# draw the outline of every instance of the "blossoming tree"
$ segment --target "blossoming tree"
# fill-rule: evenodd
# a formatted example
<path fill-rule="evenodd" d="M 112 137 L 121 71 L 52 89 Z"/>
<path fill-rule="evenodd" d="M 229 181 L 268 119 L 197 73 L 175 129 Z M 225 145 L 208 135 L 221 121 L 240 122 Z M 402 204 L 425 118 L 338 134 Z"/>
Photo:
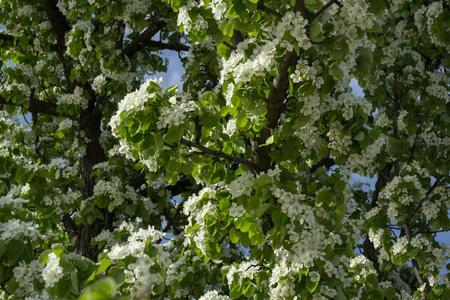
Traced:
<path fill-rule="evenodd" d="M 0 34 L 0 107 L 0 299 L 12 299 L 266 299 L 450 299 L 450 277 L 446 266 L 450 249 L 438 236 L 449 231 L 450 183 L 450 118 L 449 114 L 450 22 L 449 1 L 389 0 L 106 0 L 1 0 L 0 22 L 5 28 Z M 146 79 L 167 69 L 161 51 L 179 51 L 185 70 L 182 87 L 164 87 L 160 79 Z M 350 86 L 352 78 L 363 88 L 364 96 L 356 95 Z M 374 186 L 359 181 L 362 176 L 373 178 Z"/>

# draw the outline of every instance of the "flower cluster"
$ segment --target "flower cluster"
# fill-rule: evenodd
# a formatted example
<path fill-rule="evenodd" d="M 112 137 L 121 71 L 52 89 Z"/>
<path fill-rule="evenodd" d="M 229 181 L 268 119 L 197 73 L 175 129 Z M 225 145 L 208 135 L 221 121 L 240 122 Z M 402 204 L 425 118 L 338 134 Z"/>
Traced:
<path fill-rule="evenodd" d="M 229 296 L 219 295 L 217 291 L 215 290 L 213 291 L 209 291 L 204 294 L 204 295 L 199 298 L 199 300 L 231 300 L 231 298 Z"/>
<path fill-rule="evenodd" d="M 384 136 L 381 136 L 370 145 L 361 151 L 361 154 L 355 153 L 351 154 L 348 159 L 346 163 L 348 167 L 352 170 L 357 170 L 359 167 L 366 171 L 370 174 L 374 173 L 377 168 L 377 164 L 374 164 L 374 160 L 380 152 L 383 146 L 385 145 L 386 141 Z"/>
<path fill-rule="evenodd" d="M 279 203 L 281 203 L 281 208 L 282 212 L 286 214 L 292 221 L 297 220 L 302 220 L 306 221 L 311 219 L 312 215 L 312 211 L 310 207 L 304 204 L 305 195 L 299 194 L 293 194 L 275 186 L 272 186 L 270 190 L 272 191 L 273 196 L 277 198 Z M 298 189 L 301 190 L 301 185 Z"/>
<path fill-rule="evenodd" d="M 238 204 L 235 202 L 233 202 L 232 205 L 229 210 L 229 214 L 232 218 L 233 216 L 235 221 L 236 220 L 245 214 L 246 210 L 245 209 L 242 205 Z"/>
<path fill-rule="evenodd" d="M 42 272 L 42 276 L 45 282 L 45 286 L 48 287 L 53 287 L 64 275 L 63 269 L 59 264 L 60 260 L 56 255 L 55 253 L 50 253 L 48 256 L 48 260 L 46 265 Z"/>
<path fill-rule="evenodd" d="M 20 297 L 24 299 L 38 299 L 36 300 L 45 299 L 50 299 L 45 289 L 44 291 L 43 289 L 42 294 L 39 294 L 36 283 L 45 281 L 41 275 L 45 265 L 39 265 L 39 260 L 34 260 L 29 263 L 29 267 L 22 261 L 18 263 L 18 264 L 13 270 L 14 277 L 19 286 L 19 290 L 15 293 Z"/>
<path fill-rule="evenodd" d="M 304 19 L 304 18 L 300 12 L 287 12 L 276 26 L 275 30 L 271 33 L 275 35 L 275 40 L 281 40 L 287 31 L 298 44 L 300 48 L 307 50 L 311 47 L 311 42 L 306 32 L 306 27 L 308 24 L 308 20 Z M 283 40 L 284 41 L 280 44 L 284 47 L 286 47 L 286 50 L 290 51 L 294 50 L 291 41 Z"/>
<path fill-rule="evenodd" d="M 232 52 L 230 56 L 227 60 L 223 59 L 222 61 L 221 80 L 222 83 L 229 78 L 231 73 L 233 75 L 235 83 L 243 82 L 243 83 L 251 81 L 253 77 L 264 76 L 265 72 L 269 71 L 275 66 L 276 43 L 270 40 L 265 41 L 262 45 L 256 44 L 254 40 L 248 39 L 239 44 L 236 50 Z M 251 53 L 247 59 L 248 48 Z"/>
<path fill-rule="evenodd" d="M 219 21 L 223 19 L 227 10 L 227 8 L 226 3 L 225 3 L 221 0 L 212 0 L 208 5 L 209 8 L 211 8 L 211 10 L 214 16 L 215 21 Z"/>
<path fill-rule="evenodd" d="M 41 237 L 41 234 L 39 230 L 39 225 L 32 222 L 26 222 L 19 219 L 10 219 L 5 223 L 1 223 L 0 232 L 0 239 L 7 243 L 12 240 L 15 239 L 29 238 L 34 241 Z"/>
<path fill-rule="evenodd" d="M 177 26 L 182 26 L 183 30 L 188 33 L 193 29 L 197 31 L 206 29 L 208 25 L 206 20 L 198 13 L 195 20 L 191 20 L 188 12 L 197 6 L 204 6 L 203 0 L 201 4 L 197 4 L 195 1 L 189 0 L 186 5 L 180 8 L 178 12 Z M 220 5 L 215 11 L 218 18 L 222 9 Z M 215 9 L 216 5 L 210 4 Z"/>
<path fill-rule="evenodd" d="M 164 237 L 164 233 L 158 231 L 150 226 L 146 229 L 142 228 L 136 229 L 125 224 L 125 227 L 130 227 L 130 235 L 125 243 L 114 244 L 107 254 L 109 258 L 115 261 L 125 260 L 126 257 L 130 256 L 136 258 L 135 262 L 128 262 L 124 261 L 125 265 L 125 270 L 126 282 L 132 285 L 131 290 L 131 294 L 135 294 L 147 288 L 152 288 L 153 285 L 158 285 L 164 282 L 164 278 L 158 273 L 152 272 L 152 266 L 156 265 L 155 258 L 149 256 L 145 251 L 147 241 L 151 242 L 158 252 L 156 259 L 162 264 L 157 267 L 168 267 L 170 264 L 170 260 L 168 254 L 164 254 L 163 246 L 155 243 Z"/>
<path fill-rule="evenodd" d="M 316 88 L 319 89 L 323 85 L 324 81 L 322 77 L 316 77 L 322 71 L 319 60 L 315 60 L 310 67 L 307 60 L 300 59 L 297 63 L 295 72 L 292 74 L 290 76 L 293 82 L 296 83 L 311 80 L 315 83 Z"/>
<path fill-rule="evenodd" d="M 65 94 L 59 97 L 58 102 L 57 100 L 57 105 L 67 104 L 68 105 L 79 105 L 83 109 L 87 109 L 88 105 L 88 100 L 83 94 L 83 90 L 78 86 L 76 86 L 72 94 Z"/>
<path fill-rule="evenodd" d="M 228 189 L 233 198 L 236 198 L 242 195 L 250 195 L 254 178 L 252 174 L 249 172 L 244 172 L 242 175 L 234 180 L 229 184 Z"/>
<path fill-rule="evenodd" d="M 106 84 L 107 83 L 106 78 L 103 74 L 99 74 L 101 75 L 96 76 L 93 81 L 91 85 L 92 89 L 98 93 L 102 91 L 103 88 Z"/>
<path fill-rule="evenodd" d="M 341 137 L 340 134 L 339 134 L 344 127 L 339 121 L 334 121 L 334 122 L 330 124 L 330 129 L 328 133 L 327 134 L 329 141 L 328 147 L 331 149 L 335 150 L 340 154 L 346 154 L 349 150 L 350 152 L 350 147 L 352 144 L 351 134 L 347 134 Z"/>
<path fill-rule="evenodd" d="M 313 151 L 319 152 L 318 151 L 318 150 L 323 141 L 323 139 L 318 133 L 318 128 L 309 124 L 306 124 L 306 125 L 300 128 L 294 133 L 303 143 L 305 149 L 301 151 L 303 157 L 307 157 L 311 155 Z"/>
<path fill-rule="evenodd" d="M 177 126 L 183 123 L 186 117 L 185 115 L 185 111 L 189 110 L 191 105 L 188 103 L 189 104 L 183 103 L 176 103 L 170 106 L 166 106 L 161 108 L 161 114 L 158 119 L 157 125 L 158 129 L 161 129 L 169 127 L 171 125 Z"/>

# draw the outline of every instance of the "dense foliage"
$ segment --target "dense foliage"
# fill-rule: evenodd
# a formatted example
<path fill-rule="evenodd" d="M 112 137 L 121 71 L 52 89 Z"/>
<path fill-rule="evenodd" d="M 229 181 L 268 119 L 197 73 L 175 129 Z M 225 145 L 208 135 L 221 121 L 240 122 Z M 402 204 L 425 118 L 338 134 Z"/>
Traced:
<path fill-rule="evenodd" d="M 143 299 L 450 299 L 450 276 L 446 265 L 450 252 L 449 243 L 439 243 L 439 236 L 449 231 L 450 184 L 450 118 L 449 113 L 450 13 L 449 0 L 264 0 L 2 0 L 0 6 L 0 66 L 0 299 Z M 182 87 L 170 86 L 151 76 L 168 68 L 161 51 L 179 51 L 185 70 Z M 363 88 L 364 97 L 355 94 L 349 84 L 353 79 Z M 372 178 L 374 186 L 364 183 L 366 176 Z"/>

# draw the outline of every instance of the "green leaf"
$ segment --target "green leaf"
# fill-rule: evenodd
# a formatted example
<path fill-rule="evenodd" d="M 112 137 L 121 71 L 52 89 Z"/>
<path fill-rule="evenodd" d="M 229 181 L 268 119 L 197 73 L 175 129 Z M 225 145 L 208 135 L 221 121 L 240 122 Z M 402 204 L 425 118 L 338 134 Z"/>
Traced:
<path fill-rule="evenodd" d="M 265 146 L 270 145 L 274 143 L 274 137 L 273 135 L 269 137 L 268 137 L 265 144 L 264 144 L 260 146 Z"/>
<path fill-rule="evenodd" d="M 386 6 L 385 1 L 383 0 L 374 0 L 370 5 L 368 12 L 369 10 L 369 12 L 374 14 L 377 17 L 379 17 L 384 10 Z"/>
<path fill-rule="evenodd" d="M 335 200 L 335 196 L 332 191 L 326 190 L 322 190 L 321 192 L 317 194 L 316 199 L 316 203 L 325 203 L 323 204 L 331 205 Z"/>
<path fill-rule="evenodd" d="M 78 277 L 78 272 L 75 270 L 71 272 L 70 275 L 71 284 L 75 292 L 75 294 L 79 294 Z"/>
<path fill-rule="evenodd" d="M 179 10 L 179 8 L 183 7 L 186 3 L 186 1 L 184 0 L 171 0 L 170 2 L 171 6 L 175 13 L 176 12 Z"/>
<path fill-rule="evenodd" d="M 240 236 L 240 241 L 242 245 L 244 248 L 248 248 L 251 244 L 250 240 L 247 233 L 241 233 Z"/>
<path fill-rule="evenodd" d="M 104 271 L 112 264 L 111 260 L 107 259 L 103 260 L 98 268 L 97 273 L 98 274 L 102 273 Z"/>
<path fill-rule="evenodd" d="M 2 240 L 0 240 L 0 259 L 6 252 L 7 248 L 4 241 Z"/>
<path fill-rule="evenodd" d="M 264 174 L 260 176 L 253 181 L 253 187 L 256 189 L 269 184 L 273 182 L 273 178 L 270 176 L 266 174 Z"/>
<path fill-rule="evenodd" d="M 10 265 L 14 265 L 19 261 L 21 260 L 23 252 L 24 252 L 25 248 L 25 244 L 20 240 L 11 240 L 7 245 L 6 253 L 7 253 L 8 260 L 8 264 Z"/>
<path fill-rule="evenodd" d="M 396 292 L 395 288 L 391 286 L 392 287 L 389 287 L 386 291 L 386 299 L 389 300 L 395 299 L 396 293 Z"/>
<path fill-rule="evenodd" d="M 378 280 L 375 274 L 370 274 L 366 277 L 365 282 L 366 286 L 371 290 L 377 290 L 378 288 Z"/>
<path fill-rule="evenodd" d="M 344 74 L 342 70 L 340 69 L 338 65 L 334 64 L 328 71 L 329 75 L 331 75 L 333 79 L 337 81 L 343 78 Z"/>
<path fill-rule="evenodd" d="M 323 6 L 323 0 L 304 0 L 304 3 L 307 9 L 312 10 L 320 10 Z"/>
<path fill-rule="evenodd" d="M 214 102 L 216 98 L 215 94 L 211 91 L 208 91 L 204 92 L 201 98 L 201 102 L 202 106 L 208 105 Z"/>
<path fill-rule="evenodd" d="M 244 32 L 253 32 L 254 28 L 254 25 L 250 23 L 241 23 L 238 19 L 235 23 L 235 24 L 234 28 L 239 31 Z"/>
<path fill-rule="evenodd" d="M 268 203 L 262 203 L 259 207 L 255 215 L 255 217 L 259 217 L 265 213 L 267 209 L 272 205 Z"/>
<path fill-rule="evenodd" d="M 337 294 L 335 298 L 333 299 L 338 300 L 347 300 L 347 298 L 344 292 L 340 286 L 338 285 L 336 285 L 334 289 L 336 290 Z"/>
<path fill-rule="evenodd" d="M 112 277 L 117 284 L 118 285 L 119 285 L 125 282 L 125 275 L 123 271 L 120 267 L 114 266 L 110 268 L 108 272 L 108 275 Z"/>
<path fill-rule="evenodd" d="M 233 227 L 230 231 L 230 239 L 232 243 L 237 243 L 239 240 L 239 234 L 237 230 Z"/>
<path fill-rule="evenodd" d="M 310 291 L 312 293 L 316 290 L 320 283 L 320 280 L 319 280 L 316 282 L 311 281 L 311 278 L 309 277 L 307 277 L 306 282 L 306 286 L 309 292 Z"/>
<path fill-rule="evenodd" d="M 346 52 L 344 50 L 340 49 L 332 49 L 330 52 L 331 57 L 338 60 L 339 59 L 343 58 L 345 56 Z"/>
<path fill-rule="evenodd" d="M 248 119 L 245 113 L 246 112 L 242 112 L 240 113 L 239 113 L 236 120 L 236 124 L 239 129 L 244 130 L 245 130 L 249 120 Z"/>
<path fill-rule="evenodd" d="M 241 15 L 246 12 L 246 6 L 244 1 L 242 0 L 234 0 L 234 9 L 238 15 Z"/>
<path fill-rule="evenodd" d="M 77 269 L 83 272 L 87 271 L 87 270 L 89 266 L 89 265 L 86 260 L 82 259 L 78 259 L 75 261 L 75 265 Z"/>
<path fill-rule="evenodd" d="M 46 264 L 48 259 L 48 255 L 53 252 L 52 250 L 48 249 L 46 250 L 40 254 L 39 259 L 39 264 L 41 265 Z"/>
<path fill-rule="evenodd" d="M 353 140 L 360 141 L 364 140 L 365 135 L 364 132 L 365 131 L 362 131 L 360 132 L 352 138 L 355 139 Z"/>
<path fill-rule="evenodd" d="M 318 20 L 315 20 L 310 26 L 310 37 L 313 42 L 321 42 L 323 39 L 323 34 L 319 23 Z M 310 1 L 312 0 L 306 0 L 305 3 L 306 5 L 306 1 Z M 323 2 L 321 2 L 322 4 L 323 6 Z M 314 0 L 311 1 L 315 1 L 316 0 Z"/>
<path fill-rule="evenodd" d="M 71 285 L 71 281 L 63 277 L 56 285 L 56 293 L 59 299 L 67 299 L 71 289 L 70 290 Z"/>
<path fill-rule="evenodd" d="M 244 296 L 246 296 L 248 298 L 252 297 L 254 293 L 254 288 L 252 284 L 250 283 L 252 282 L 248 282 L 248 283 L 244 289 Z"/>
<path fill-rule="evenodd" d="M 243 232 L 247 232 L 249 231 L 252 224 L 254 224 L 254 220 L 252 218 L 248 217 L 244 219 L 241 225 L 240 230 Z"/>
<path fill-rule="evenodd" d="M 226 212 L 224 211 L 228 211 L 228 210 L 231 206 L 231 202 L 228 200 L 221 200 L 219 203 L 219 208 L 220 210 Z"/>
<path fill-rule="evenodd" d="M 267 122 L 267 119 L 263 118 L 262 119 L 258 119 L 253 125 L 253 129 L 256 133 L 257 132 L 261 131 L 264 126 Z"/>
<path fill-rule="evenodd" d="M 262 234 L 258 232 L 258 233 L 255 234 L 250 238 L 252 245 L 256 245 L 255 246 L 260 244 L 264 242 L 264 238 Z"/>
<path fill-rule="evenodd" d="M 231 49 L 226 46 L 226 45 L 222 43 L 217 46 L 217 53 L 222 57 L 226 59 L 228 59 L 231 53 Z"/>
<path fill-rule="evenodd" d="M 282 211 L 280 209 L 276 209 L 271 213 L 271 217 L 273 222 L 275 226 L 280 227 L 282 224 L 282 220 L 284 215 Z"/>

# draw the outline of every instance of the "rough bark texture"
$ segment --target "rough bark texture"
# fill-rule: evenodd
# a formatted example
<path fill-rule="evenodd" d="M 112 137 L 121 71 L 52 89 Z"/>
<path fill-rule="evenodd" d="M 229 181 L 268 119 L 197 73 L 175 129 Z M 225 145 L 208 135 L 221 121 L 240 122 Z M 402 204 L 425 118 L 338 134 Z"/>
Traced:
<path fill-rule="evenodd" d="M 265 126 L 261 131 L 259 135 L 252 143 L 253 155 L 251 160 L 254 165 L 257 172 L 267 171 L 271 166 L 271 158 L 268 156 L 272 148 L 271 145 L 261 147 L 274 132 L 278 124 L 281 115 L 285 108 L 285 101 L 289 86 L 289 75 L 288 70 L 291 66 L 295 65 L 300 56 L 293 52 L 289 52 L 284 55 L 278 68 L 278 76 L 273 79 L 273 87 L 266 100 L 267 109 L 267 113 L 266 117 L 268 121 Z M 299 11 L 306 19 L 306 9 L 303 0 L 297 0 L 295 7 L 295 11 Z"/>
<path fill-rule="evenodd" d="M 377 206 L 379 195 L 382 189 L 387 185 L 392 167 L 389 163 L 384 169 L 378 172 L 378 176 L 377 181 L 375 185 L 375 189 L 373 194 L 371 203 L 370 208 L 371 209 Z M 376 265 L 378 262 L 377 257 L 377 253 L 373 243 L 367 237 L 364 242 L 364 255 L 371 261 Z"/>
<path fill-rule="evenodd" d="M 70 116 L 73 119 L 77 120 L 79 125 L 79 130 L 83 132 L 87 141 L 85 145 L 86 149 L 86 153 L 80 160 L 80 175 L 84 182 L 82 193 L 84 200 L 90 199 L 93 195 L 96 178 L 91 176 L 94 166 L 106 160 L 105 154 L 100 144 L 101 127 L 102 115 L 99 109 L 99 103 L 104 103 L 105 99 L 97 98 L 94 92 L 88 84 L 82 84 L 75 80 L 70 79 L 71 71 L 73 67 L 70 61 L 66 56 L 65 36 L 71 29 L 69 22 L 57 7 L 57 1 L 53 0 L 42 0 L 43 5 L 56 36 L 57 44 L 54 48 L 60 60 L 65 78 L 66 91 L 71 94 L 78 85 L 85 92 L 84 95 L 88 97 L 88 108 L 81 111 L 78 117 Z M 98 235 L 103 229 L 112 229 L 112 216 L 114 212 L 110 212 L 106 209 L 101 209 L 102 217 L 89 224 L 76 224 L 68 212 L 63 216 L 63 222 L 71 242 L 77 249 L 78 253 L 93 260 L 97 259 L 98 251 L 96 247 L 92 247 L 90 243 L 94 237 Z M 160 47 L 165 49 L 186 50 L 186 46 L 180 45 L 172 45 L 151 41 L 151 38 L 166 25 L 165 21 L 156 18 L 149 20 L 149 27 L 122 50 L 122 55 L 130 57 L 146 47 Z M 29 111 L 58 116 L 62 116 L 56 112 L 56 105 L 36 100 L 34 101 L 30 100 L 30 106 Z M 0 36 L 10 41 L 12 38 Z M 118 45 L 121 49 L 123 45 Z M 83 139 L 80 135 L 78 138 Z"/>

